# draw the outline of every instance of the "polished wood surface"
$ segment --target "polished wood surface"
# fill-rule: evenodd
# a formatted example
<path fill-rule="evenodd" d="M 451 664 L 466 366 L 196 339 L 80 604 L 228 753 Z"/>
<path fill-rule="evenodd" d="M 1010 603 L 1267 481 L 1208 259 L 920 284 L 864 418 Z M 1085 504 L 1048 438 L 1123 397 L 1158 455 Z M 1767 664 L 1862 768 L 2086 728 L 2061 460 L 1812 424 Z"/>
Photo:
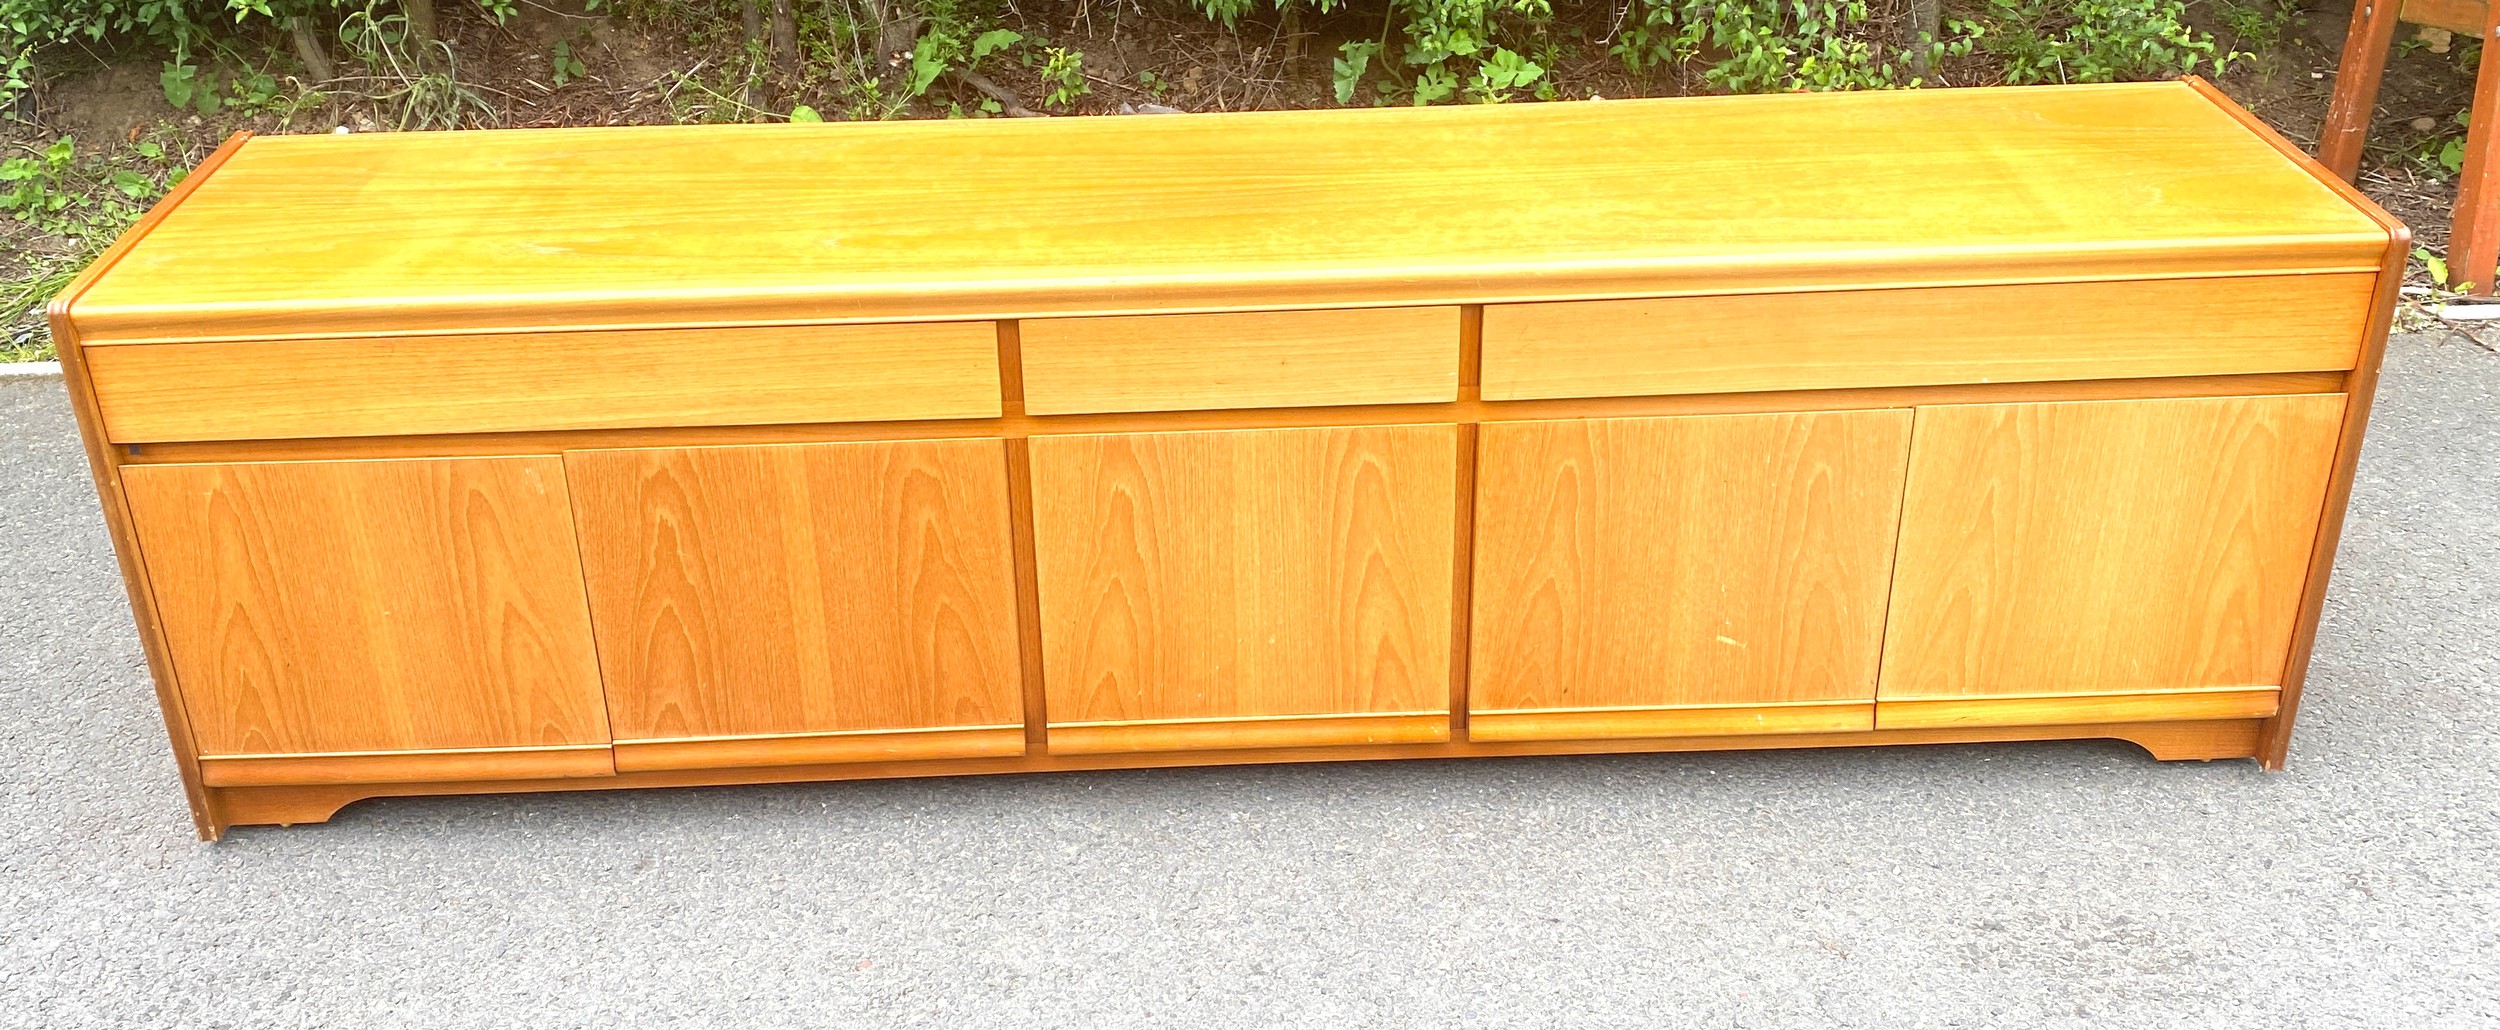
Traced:
<path fill-rule="evenodd" d="M 1854 700 L 1864 729 L 1875 690 L 1896 526 L 1910 446 L 1911 413 L 1898 410 L 1509 423 L 1481 427 L 1473 584 L 1471 733 L 1494 711 L 1752 705 Z M 1733 732 L 1754 732 L 1747 721 L 1721 713 L 1705 717 Z M 1802 711 L 1787 714 L 1813 722 L 1843 715 Z M 1512 719 L 1492 739 L 1522 739 Z M 1567 731 L 1571 720 L 1546 720 L 1543 725 Z M 1677 718 L 1661 716 L 1661 731 L 1676 729 Z"/>
<path fill-rule="evenodd" d="M 1155 119 L 1076 118 L 255 137 L 78 303 L 72 316 L 91 343 L 438 331 L 1094 314 L 1459 303 L 1881 284 L 1896 285 L 2375 267 L 2384 231 L 2183 83 L 2153 83 L 1198 115 Z M 1000 184 L 1052 183 L 1000 202 Z M 978 230 L 933 212 L 979 211 Z"/>
<path fill-rule="evenodd" d="M 987 322 L 920 325 L 791 327 L 257 343 L 172 344 L 96 348 L 88 355 L 107 431 L 115 442 L 320 437 L 691 425 L 996 417 L 1000 413 L 994 327 Z"/>
<path fill-rule="evenodd" d="M 865 730 L 1007 729 L 1021 741 L 1023 723 L 1004 451 L 996 440 L 952 440 L 733 447 L 574 451 L 565 456 L 613 733 L 621 744 L 652 738 L 672 741 L 669 747 L 620 750 L 618 762 L 646 769 L 663 754 L 697 762 L 707 739 Z M 853 741 L 792 741 L 777 746 L 803 755 L 836 746 L 901 746 L 927 753 L 949 738 L 991 755 L 996 743 L 978 734 L 883 745 Z M 758 745 L 723 739 L 718 750 L 755 754 Z"/>
<path fill-rule="evenodd" d="M 915 761 L 1012 756 L 1026 752 L 1025 730 L 1021 724 L 988 727 L 850 731 L 680 739 L 619 740 L 614 749 L 614 768 L 619 772 L 765 767 L 838 763 Z"/>
<path fill-rule="evenodd" d="M 1086 726 L 1093 741 L 1124 724 L 1285 716 L 1438 713 L 1447 706 L 1457 428 L 1441 425 L 1046 437 L 1029 440 L 1045 684 L 1054 750 L 1065 726 Z M 1167 728 L 1137 726 L 1133 736 L 1141 750 L 1166 737 Z"/>
<path fill-rule="evenodd" d="M 291 785 L 397 783 L 491 779 L 574 779 L 613 776 L 618 769 L 609 747 L 601 743 L 562 746 L 267 755 L 207 755 L 201 757 L 201 774 L 206 785 L 217 787 L 246 787 Z"/>
<path fill-rule="evenodd" d="M 149 217 L 52 311 L 144 640 L 164 643 L 159 685 L 200 827 L 320 818 L 353 797 L 1265 762 L 2121 737 L 2166 758 L 2281 757 L 2303 680 L 2405 242 L 2404 229 L 2199 80 L 2184 84 L 965 125 L 718 128 L 238 142 Z M 1077 185 L 1024 205 L 979 205 L 980 232 L 930 217 L 972 165 L 937 160 L 907 194 L 847 188 L 848 163 L 802 183 L 788 169 L 876 147 L 883 155 L 951 155 Z M 780 204 L 771 219 L 629 184 L 692 158 Z M 262 224 L 341 189 L 358 195 L 319 257 Z M 1084 185 L 1198 162 L 1240 175 L 1135 175 L 1117 199 Z M 1416 218 L 1424 196 L 1470 204 L 1463 224 Z M 526 711 L 567 684 L 569 729 Z M 273 646 L 316 656 L 244 663 Z"/>
<path fill-rule="evenodd" d="M 1459 308 L 1426 307 L 1025 320 L 1020 325 L 1025 412 L 1038 414 L 1450 401 L 1456 399 Z"/>
<path fill-rule="evenodd" d="M 1669 394 L 2350 369 L 2356 361 L 2376 274 L 2338 274 L 1667 298 L 1485 307 L 1483 396 L 1493 400 L 1635 394 Z"/>
<path fill-rule="evenodd" d="M 1549 708 L 1497 711 L 1478 709 L 1469 713 L 1468 739 L 1476 741 L 1517 741 L 1749 735 L 1867 731 L 1875 728 L 1875 709 L 1871 701 L 1850 700 L 1737 704 L 1695 704 L 1574 709 Z"/>
<path fill-rule="evenodd" d="M 2256 688 L 2205 688 L 2117 693 L 2077 693 L 1885 699 L 1875 706 L 1875 727 L 1882 729 L 1901 729 L 1972 726 L 2014 726 L 2229 719 L 2260 719 L 2277 714 L 2280 690 L 2273 687 Z"/>
<path fill-rule="evenodd" d="M 156 612 L 155 597 L 140 560 L 135 530 L 119 473 L 127 451 L 108 443 L 81 337 L 68 314 L 76 302 L 235 153 L 250 134 L 237 133 L 226 140 L 125 231 L 46 304 L 46 319 L 59 355 L 68 394 L 123 584 L 195 829 L 203 839 L 217 840 L 225 825 L 219 801 L 203 783 L 188 717 L 175 683 L 169 648 Z"/>
<path fill-rule="evenodd" d="M 2344 410 L 2342 395 L 1949 406 L 1919 409 L 1904 503 L 1880 692 L 1883 699 L 2124 692 L 2201 687 L 2271 688 L 2282 684 Z"/>
<path fill-rule="evenodd" d="M 572 781 L 514 780 L 229 789 L 218 794 L 235 824 L 318 823 L 356 800 L 423 794 L 507 793 L 575 789 L 641 788 L 950 775 L 983 775 L 1194 766 L 1569 755 L 1704 752 L 1732 750 L 2109 739 L 2129 742 L 2161 761 L 2205 761 L 2253 756 L 2263 721 L 2257 719 L 2116 724 L 1964 727 L 1766 735 L 1502 742 L 1456 740 L 1423 744 L 1081 754 L 1031 753 L 1014 758 L 624 773 L 609 778 Z M 1967 756 L 1972 763 L 2004 752 L 1993 749 Z"/>
<path fill-rule="evenodd" d="M 461 749 L 608 743 L 608 733 L 561 463 L 552 457 L 127 467 L 121 475 L 197 749 L 203 756 Z"/>

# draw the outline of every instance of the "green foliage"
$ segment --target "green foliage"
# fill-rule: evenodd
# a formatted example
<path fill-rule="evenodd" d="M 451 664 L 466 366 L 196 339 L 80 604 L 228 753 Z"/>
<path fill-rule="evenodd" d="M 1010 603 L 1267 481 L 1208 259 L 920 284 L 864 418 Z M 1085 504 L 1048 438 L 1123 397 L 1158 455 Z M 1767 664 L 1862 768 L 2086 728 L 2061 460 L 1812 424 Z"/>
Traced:
<path fill-rule="evenodd" d="M 560 87 L 586 75 L 586 68 L 572 52 L 568 41 L 558 41 L 553 48 L 552 59 L 552 76 L 554 85 Z"/>
<path fill-rule="evenodd" d="M 1956 21 L 1953 26 L 1963 39 L 2003 61 L 2005 81 L 2009 84 L 2091 82 L 2157 78 L 2203 71 L 2217 74 L 2239 55 L 2219 50 L 2213 36 L 2186 24 L 2183 0 L 1989 0 L 1983 21 Z"/>
<path fill-rule="evenodd" d="M 1041 75 L 1046 91 L 1044 101 L 1048 106 L 1064 108 L 1078 98 L 1092 92 L 1082 69 L 1083 53 L 1055 46 L 1044 49 Z"/>
<path fill-rule="evenodd" d="M 1636 0 L 1611 51 L 1633 70 L 1708 58 L 1703 76 L 1712 86 L 1731 92 L 1763 92 L 1808 89 L 1880 88 L 1904 83 L 1890 53 L 1874 42 L 1888 34 L 1873 22 L 1866 0 Z M 1932 43 L 1937 56 L 1945 56 L 1952 44 Z"/>
<path fill-rule="evenodd" d="M 154 139 L 145 139 L 102 156 L 82 156 L 71 138 L 65 136 L 45 146 L 24 145 L 0 163 L 0 214 L 67 245 L 38 257 L 24 277 L 0 282 L 0 337 L 0 361 L 45 360 L 51 356 L 51 346 L 37 315 L 43 304 L 183 175 L 179 160 Z"/>

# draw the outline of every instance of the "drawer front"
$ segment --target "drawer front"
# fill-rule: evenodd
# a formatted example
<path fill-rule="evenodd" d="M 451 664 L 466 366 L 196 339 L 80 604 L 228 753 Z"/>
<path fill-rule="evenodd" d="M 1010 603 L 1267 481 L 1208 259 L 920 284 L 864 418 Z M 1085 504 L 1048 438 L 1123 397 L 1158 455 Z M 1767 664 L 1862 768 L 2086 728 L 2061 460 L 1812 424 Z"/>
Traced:
<path fill-rule="evenodd" d="M 1040 414 L 1454 401 L 1456 397 L 1459 359 L 1459 308 L 1443 307 L 1227 313 L 1026 320 L 1020 328 L 1026 411 Z"/>
<path fill-rule="evenodd" d="M 1765 294 L 1486 306 L 1484 313 L 1482 395 L 1489 400 L 1673 394 L 2313 371 L 2352 368 L 2357 361 L 2376 275 L 2369 273 Z"/>
<path fill-rule="evenodd" d="M 574 332 L 408 338 L 99 346 L 85 352 L 108 436 L 116 442 L 298 438 L 641 427 L 996 417 L 1002 410 L 994 323 L 949 323 Z"/>

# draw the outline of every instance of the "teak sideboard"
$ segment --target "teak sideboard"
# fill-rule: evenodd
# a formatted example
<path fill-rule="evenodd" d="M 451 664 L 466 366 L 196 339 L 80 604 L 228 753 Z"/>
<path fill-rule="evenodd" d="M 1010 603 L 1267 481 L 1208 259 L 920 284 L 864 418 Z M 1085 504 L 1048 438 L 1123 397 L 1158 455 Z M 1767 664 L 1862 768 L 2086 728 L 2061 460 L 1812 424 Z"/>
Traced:
<path fill-rule="evenodd" d="M 318 821 L 359 797 L 1234 763 L 2113 737 L 2165 759 L 2284 758 L 2406 247 L 2406 230 L 2202 82 L 1093 119 L 236 137 L 57 300 L 51 319 L 197 826 Z"/>

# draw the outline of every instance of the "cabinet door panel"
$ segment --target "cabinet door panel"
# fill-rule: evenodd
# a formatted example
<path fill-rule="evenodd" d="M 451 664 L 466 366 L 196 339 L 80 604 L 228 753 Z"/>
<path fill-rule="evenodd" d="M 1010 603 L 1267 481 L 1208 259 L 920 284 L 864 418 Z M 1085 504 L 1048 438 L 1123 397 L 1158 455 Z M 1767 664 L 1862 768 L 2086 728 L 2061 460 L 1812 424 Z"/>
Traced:
<path fill-rule="evenodd" d="M 1869 730 L 1892 548 L 1909 442 L 1910 414 L 1904 410 L 1496 423 L 1480 430 L 1469 736 L 1479 741 Z"/>
<path fill-rule="evenodd" d="M 1930 407 L 1918 411 L 1882 683 L 1879 723 L 1888 726 L 2083 722 L 2165 716 L 2146 693 L 2195 692 L 2214 696 L 2176 697 L 2170 718 L 2254 717 L 2271 713 L 2286 664 L 2342 417 L 2344 395 L 2316 395 Z"/>
<path fill-rule="evenodd" d="M 621 770 L 1021 754 L 1020 683 L 1003 444 L 993 439 L 579 451 L 566 454 Z"/>
<path fill-rule="evenodd" d="M 1429 425 L 1037 437 L 1030 442 L 1051 750 L 1058 752 L 1154 750 L 1436 740 L 1447 739 L 1457 446 L 1456 426 Z"/>
<path fill-rule="evenodd" d="M 373 776 L 405 778 L 438 764 L 489 778 L 604 774 L 608 736 L 560 462 L 551 456 L 453 459 L 125 466 L 121 472 L 179 684 L 210 783 L 355 782 Z M 429 760 L 369 753 L 461 752 L 516 748 L 495 756 Z M 318 763 L 262 756 L 310 756 L 333 756 Z"/>

